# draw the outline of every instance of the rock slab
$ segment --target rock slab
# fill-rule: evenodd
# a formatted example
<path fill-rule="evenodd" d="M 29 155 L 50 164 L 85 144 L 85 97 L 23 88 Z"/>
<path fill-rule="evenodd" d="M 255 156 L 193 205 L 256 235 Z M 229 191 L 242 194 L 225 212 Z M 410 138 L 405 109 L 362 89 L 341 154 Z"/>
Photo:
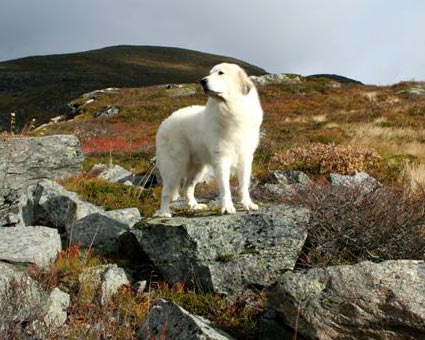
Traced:
<path fill-rule="evenodd" d="M 271 306 L 277 311 L 283 320 L 300 334 L 310 339 L 425 339 L 425 265 L 424 261 L 400 260 L 379 263 L 365 262 L 350 266 L 339 266 L 320 268 L 297 272 L 286 272 L 270 290 L 268 295 Z"/>
<path fill-rule="evenodd" d="M 214 292 L 232 295 L 253 287 L 257 288 L 270 285 L 286 270 L 293 268 L 307 236 L 305 228 L 309 218 L 307 210 L 302 208 L 294 208 L 284 205 L 268 207 L 259 212 L 247 214 L 243 212 L 232 215 L 218 215 L 187 218 L 183 217 L 174 217 L 170 219 L 161 219 L 157 218 L 146 221 L 143 226 L 131 230 L 140 244 L 143 250 L 168 282 L 172 285 L 181 282 L 191 284 L 205 292 Z"/>
<path fill-rule="evenodd" d="M 44 178 L 60 178 L 80 172 L 82 168 L 83 156 L 78 138 L 72 135 L 56 135 L 44 137 L 12 138 L 6 138 L 0 139 L 0 155 L 2 155 L 0 162 L 0 188 L 8 188 L 16 190 L 26 187 Z"/>
<path fill-rule="evenodd" d="M 56 258 L 58 252 L 62 249 L 60 235 L 56 229 L 40 226 L 30 226 L 26 227 L 22 227 L 0 228 L 0 262 L 5 262 L 20 265 L 34 264 L 42 268 L 47 268 L 50 263 Z"/>

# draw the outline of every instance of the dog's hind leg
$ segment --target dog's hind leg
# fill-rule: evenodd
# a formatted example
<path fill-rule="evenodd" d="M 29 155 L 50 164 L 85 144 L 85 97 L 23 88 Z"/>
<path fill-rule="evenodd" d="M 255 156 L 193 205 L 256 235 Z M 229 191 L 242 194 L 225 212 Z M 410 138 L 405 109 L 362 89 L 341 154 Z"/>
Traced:
<path fill-rule="evenodd" d="M 178 191 L 179 184 L 179 180 L 175 180 L 177 181 L 167 181 L 163 183 L 162 191 L 161 196 L 160 210 L 156 212 L 154 216 L 161 217 L 170 217 L 172 216 L 170 208 L 170 203 L 175 196 Z"/>
<path fill-rule="evenodd" d="M 200 165 L 193 165 L 192 163 L 185 185 L 185 190 L 188 201 L 189 208 L 193 210 L 197 210 L 206 209 L 207 205 L 198 203 L 194 195 L 195 188 L 196 184 L 203 178 L 205 168 Z"/>
<path fill-rule="evenodd" d="M 166 160 L 158 163 L 158 167 L 160 171 L 160 175 L 162 180 L 162 190 L 161 197 L 160 210 L 154 216 L 167 217 L 171 217 L 170 202 L 174 200 L 178 197 L 178 192 L 182 175 L 181 170 L 179 173 L 178 169 L 181 168 L 178 163 L 169 158 Z"/>

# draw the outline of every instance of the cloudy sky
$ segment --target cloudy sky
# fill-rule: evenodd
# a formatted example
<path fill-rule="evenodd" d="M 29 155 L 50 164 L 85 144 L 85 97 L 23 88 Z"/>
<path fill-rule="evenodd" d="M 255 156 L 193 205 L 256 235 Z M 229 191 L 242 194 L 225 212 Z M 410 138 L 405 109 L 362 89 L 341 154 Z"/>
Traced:
<path fill-rule="evenodd" d="M 35 55 L 76 52 L 120 44 L 174 46 L 240 58 L 263 68 L 272 73 L 290 72 L 305 75 L 321 73 L 335 73 L 356 79 L 365 83 L 382 85 L 395 83 L 402 80 L 425 80 L 425 0 L 263 0 L 259 1 L 239 0 L 11 0 L 0 0 L 0 61 Z"/>

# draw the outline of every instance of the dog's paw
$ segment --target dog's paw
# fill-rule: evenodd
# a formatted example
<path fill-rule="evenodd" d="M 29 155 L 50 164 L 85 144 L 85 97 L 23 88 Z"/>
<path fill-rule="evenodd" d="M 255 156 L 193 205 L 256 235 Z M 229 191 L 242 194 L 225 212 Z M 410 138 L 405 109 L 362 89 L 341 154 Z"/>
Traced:
<path fill-rule="evenodd" d="M 192 210 L 204 210 L 208 208 L 209 207 L 205 204 L 201 204 L 197 203 L 195 204 L 189 204 L 189 209 Z"/>
<path fill-rule="evenodd" d="M 224 214 L 232 214 L 236 213 L 236 210 L 234 206 L 232 205 L 226 205 L 228 206 L 223 206 L 221 209 L 221 213 Z"/>
<path fill-rule="evenodd" d="M 155 217 L 169 218 L 173 217 L 172 216 L 171 212 L 166 212 L 158 211 L 152 216 Z"/>
<path fill-rule="evenodd" d="M 242 202 L 243 208 L 248 211 L 253 210 L 254 210 L 254 211 L 259 209 L 259 206 L 251 201 L 249 202 Z"/>

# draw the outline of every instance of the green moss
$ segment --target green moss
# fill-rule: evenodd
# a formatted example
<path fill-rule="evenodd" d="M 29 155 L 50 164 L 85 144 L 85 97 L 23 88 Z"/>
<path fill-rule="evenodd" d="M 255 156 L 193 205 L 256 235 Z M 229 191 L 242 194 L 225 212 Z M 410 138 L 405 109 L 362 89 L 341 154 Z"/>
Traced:
<path fill-rule="evenodd" d="M 231 261 L 234 257 L 234 254 L 229 253 L 227 254 L 223 254 L 216 257 L 218 258 L 214 259 L 218 262 L 225 262 L 223 263 Z"/>
<path fill-rule="evenodd" d="M 243 254 L 255 255 L 259 253 L 255 248 L 247 248 L 249 249 L 245 249 L 240 253 Z"/>

